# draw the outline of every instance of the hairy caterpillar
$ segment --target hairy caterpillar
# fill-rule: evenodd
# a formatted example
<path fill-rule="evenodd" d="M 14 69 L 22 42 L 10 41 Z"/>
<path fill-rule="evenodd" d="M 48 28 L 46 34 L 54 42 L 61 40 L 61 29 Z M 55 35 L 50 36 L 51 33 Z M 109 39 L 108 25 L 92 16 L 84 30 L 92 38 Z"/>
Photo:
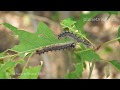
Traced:
<path fill-rule="evenodd" d="M 87 46 L 91 46 L 91 44 L 85 40 L 82 39 L 78 37 L 74 34 L 71 32 L 64 32 L 58 35 L 58 39 L 61 39 L 63 37 L 70 37 L 77 41 L 78 42 L 80 42 L 86 45 Z"/>
<path fill-rule="evenodd" d="M 62 50 L 70 48 L 73 48 L 77 45 L 74 43 L 70 43 L 66 44 L 61 44 L 55 45 L 44 47 L 44 48 L 40 50 L 36 50 L 36 54 L 40 54 L 39 55 L 45 52 L 51 51 L 56 50 L 54 51 L 58 50 Z"/>

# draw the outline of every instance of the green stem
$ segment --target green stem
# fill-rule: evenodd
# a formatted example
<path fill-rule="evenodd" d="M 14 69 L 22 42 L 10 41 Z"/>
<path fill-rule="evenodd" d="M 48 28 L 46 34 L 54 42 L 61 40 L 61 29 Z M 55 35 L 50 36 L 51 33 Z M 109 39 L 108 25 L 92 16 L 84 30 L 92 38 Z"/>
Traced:
<path fill-rule="evenodd" d="M 24 67 L 23 68 L 22 73 L 28 64 L 28 61 L 29 63 L 31 56 L 32 58 L 33 53 L 31 53 L 30 56 L 29 56 L 27 61 Z"/>
<path fill-rule="evenodd" d="M 93 61 L 91 66 L 90 69 L 89 75 L 88 78 L 89 80 L 91 77 L 92 73 L 95 62 Z"/>
<path fill-rule="evenodd" d="M 31 52 L 40 48 L 33 48 L 35 49 L 27 50 L 22 52 L 16 53 L 18 54 L 9 55 L 1 57 L 0 58 L 1 59 L 11 57 L 13 56 L 23 54 L 21 53 Z M 14 50 L 8 49 L 9 50 L 13 51 Z M 6 50 L 4 53 L 7 52 Z M 17 52 L 16 50 L 15 52 Z"/>
<path fill-rule="evenodd" d="M 95 47 L 93 43 L 85 37 L 80 33 L 79 33 L 82 37 L 86 39 L 93 47 Z M 62 26 L 63 24 L 63 26 L 68 28 L 72 30 L 74 30 L 74 29 L 61 23 Z"/>
<path fill-rule="evenodd" d="M 98 51 L 101 47 L 106 45 L 110 43 L 120 39 L 120 37 L 116 38 L 112 40 L 106 42 L 100 45 L 96 48 L 95 47 L 95 51 Z"/>
<path fill-rule="evenodd" d="M 112 40 L 108 41 L 101 45 L 102 46 L 103 46 L 110 43 L 115 41 L 119 39 L 120 39 L 120 37 L 116 38 Z"/>

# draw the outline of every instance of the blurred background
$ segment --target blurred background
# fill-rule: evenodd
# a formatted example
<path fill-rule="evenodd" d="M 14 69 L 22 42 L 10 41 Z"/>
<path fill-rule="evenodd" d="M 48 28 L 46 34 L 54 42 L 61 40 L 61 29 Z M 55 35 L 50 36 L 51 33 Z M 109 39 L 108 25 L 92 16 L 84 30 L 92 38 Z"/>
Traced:
<path fill-rule="evenodd" d="M 91 12 L 89 11 L 0 11 L 0 23 L 6 22 L 9 23 L 18 28 L 21 29 L 25 30 L 29 32 L 36 32 L 37 29 L 36 29 L 39 22 L 43 22 L 47 24 L 50 29 L 57 35 L 61 33 L 62 31 L 62 29 L 60 25 L 60 21 L 64 19 L 72 16 L 76 18 L 76 19 L 80 19 L 80 14 L 82 13 L 86 14 Z M 72 50 L 69 51 L 65 50 L 64 51 L 50 52 L 40 55 L 33 55 L 28 65 L 29 66 L 35 66 L 39 64 L 41 60 L 42 61 L 44 62 L 43 67 L 38 78 L 55 78 L 53 79 L 59 78 L 63 78 L 67 70 L 73 71 L 74 69 L 74 55 L 72 58 Z M 117 37 L 117 33 L 118 27 L 120 24 L 120 13 L 117 15 L 111 15 L 108 21 L 90 21 L 84 25 L 84 29 L 89 35 L 89 39 L 97 46 L 105 42 L 115 38 Z M 0 52 L 2 52 L 9 48 L 12 48 L 14 45 L 19 44 L 19 40 L 14 36 L 9 33 L 13 33 L 12 32 L 4 27 L 5 26 L 0 26 Z M 119 60 L 120 62 L 120 47 L 118 41 L 114 42 L 101 48 L 98 52 L 100 56 L 106 60 Z M 108 66 L 107 63 L 101 62 L 97 62 L 93 70 L 92 77 L 90 78 L 99 79 L 106 78 L 105 75 L 106 72 L 105 71 L 106 66 Z M 110 76 L 107 78 L 120 78 L 120 73 L 116 71 L 113 67 L 110 66 Z M 88 77 L 89 70 L 88 67 L 88 63 L 86 63 L 87 67 L 85 71 L 83 73 L 83 77 L 84 79 Z M 21 72 L 22 69 L 24 65 L 17 65 L 16 69 L 16 72 Z M 108 14 L 104 13 L 106 14 L 102 14 L 95 16 L 101 18 L 108 17 Z"/>

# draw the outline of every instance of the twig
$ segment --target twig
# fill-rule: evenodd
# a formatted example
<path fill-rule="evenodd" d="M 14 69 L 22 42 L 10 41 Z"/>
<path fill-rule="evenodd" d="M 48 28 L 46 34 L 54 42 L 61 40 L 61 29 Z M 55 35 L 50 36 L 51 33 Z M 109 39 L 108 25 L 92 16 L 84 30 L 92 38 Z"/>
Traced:
<path fill-rule="evenodd" d="M 104 46 L 115 41 L 120 39 L 120 37 L 113 39 L 104 43 L 100 45 L 96 48 L 93 50 L 97 51 L 103 46 Z"/>
<path fill-rule="evenodd" d="M 88 78 L 89 80 L 91 77 L 92 73 L 95 62 L 93 61 L 91 66 L 90 69 L 89 75 Z"/>
<path fill-rule="evenodd" d="M 27 67 L 28 63 L 30 60 L 30 59 L 32 56 L 34 52 L 32 53 L 31 53 L 24 67 L 23 68 L 22 73 L 26 67 Z"/>

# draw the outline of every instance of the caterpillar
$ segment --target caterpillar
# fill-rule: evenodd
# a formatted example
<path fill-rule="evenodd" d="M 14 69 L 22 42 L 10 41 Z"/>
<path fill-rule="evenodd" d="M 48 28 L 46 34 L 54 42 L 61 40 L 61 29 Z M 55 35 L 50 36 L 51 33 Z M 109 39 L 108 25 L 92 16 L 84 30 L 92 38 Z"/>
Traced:
<path fill-rule="evenodd" d="M 74 43 L 70 43 L 66 44 L 61 44 L 55 45 L 44 47 L 44 48 L 40 50 L 36 50 L 36 54 L 42 55 L 41 54 L 46 52 L 56 50 L 54 51 L 58 50 L 62 50 L 70 48 L 75 48 L 76 44 Z"/>
<path fill-rule="evenodd" d="M 61 39 L 63 37 L 70 37 L 77 41 L 78 42 L 82 43 L 87 46 L 91 46 L 91 44 L 85 40 L 82 39 L 78 37 L 74 34 L 71 32 L 64 32 L 58 35 L 58 39 Z"/>

